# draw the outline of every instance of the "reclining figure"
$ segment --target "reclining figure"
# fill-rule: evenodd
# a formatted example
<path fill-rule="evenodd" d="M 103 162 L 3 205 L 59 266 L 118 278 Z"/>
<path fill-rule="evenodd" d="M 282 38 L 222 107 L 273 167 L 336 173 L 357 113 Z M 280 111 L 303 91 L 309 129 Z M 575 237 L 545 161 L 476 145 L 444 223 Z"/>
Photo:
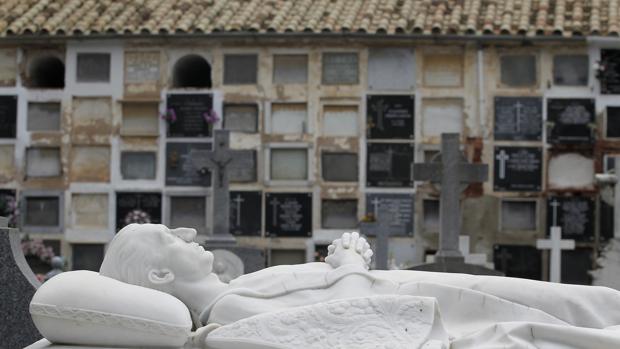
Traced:
<path fill-rule="evenodd" d="M 329 246 L 326 262 L 272 267 L 239 277 L 228 283 L 222 283 L 212 271 L 213 254 L 194 242 L 196 231 L 188 228 L 170 229 L 163 225 L 133 224 L 122 229 L 111 242 L 100 270 L 101 275 L 127 283 L 164 292 L 175 297 L 187 306 L 196 327 L 212 328 L 240 322 L 258 315 L 354 298 L 370 298 L 378 296 L 418 297 L 435 301 L 441 315 L 442 328 L 447 335 L 443 343 L 451 348 L 516 347 L 528 343 L 540 348 L 620 348 L 620 333 L 615 326 L 620 325 L 620 292 L 608 288 L 557 284 L 515 278 L 408 271 L 394 271 L 368 270 L 372 253 L 366 240 L 355 233 L 346 233 Z"/>

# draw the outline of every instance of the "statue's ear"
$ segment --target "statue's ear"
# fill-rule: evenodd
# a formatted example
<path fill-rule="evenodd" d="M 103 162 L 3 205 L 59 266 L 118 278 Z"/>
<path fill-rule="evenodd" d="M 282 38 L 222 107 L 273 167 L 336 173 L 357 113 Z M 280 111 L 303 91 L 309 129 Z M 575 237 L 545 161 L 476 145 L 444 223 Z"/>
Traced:
<path fill-rule="evenodd" d="M 173 272 L 170 270 L 166 268 L 162 269 L 153 269 L 149 271 L 148 276 L 149 281 L 154 284 L 160 285 L 169 283 L 173 281 L 175 277 Z"/>

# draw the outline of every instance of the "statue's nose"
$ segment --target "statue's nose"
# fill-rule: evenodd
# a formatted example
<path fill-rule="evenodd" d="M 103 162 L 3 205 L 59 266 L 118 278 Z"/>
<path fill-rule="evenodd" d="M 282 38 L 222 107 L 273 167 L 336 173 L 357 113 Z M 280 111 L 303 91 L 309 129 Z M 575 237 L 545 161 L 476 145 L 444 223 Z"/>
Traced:
<path fill-rule="evenodd" d="M 195 229 L 191 228 L 186 228 L 182 227 L 180 228 L 173 229 L 172 228 L 171 233 L 178 237 L 187 242 L 193 242 L 197 235 L 197 231 Z"/>

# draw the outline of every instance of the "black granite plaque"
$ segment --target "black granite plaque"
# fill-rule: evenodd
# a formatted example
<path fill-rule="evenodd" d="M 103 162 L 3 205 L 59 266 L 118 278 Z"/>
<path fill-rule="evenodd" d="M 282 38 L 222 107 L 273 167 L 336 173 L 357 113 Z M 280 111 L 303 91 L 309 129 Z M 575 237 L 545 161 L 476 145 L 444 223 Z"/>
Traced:
<path fill-rule="evenodd" d="M 494 136 L 496 140 L 540 140 L 542 136 L 542 98 L 538 97 L 495 97 L 494 114 Z"/>
<path fill-rule="evenodd" d="M 210 137 L 212 132 L 212 127 L 205 119 L 204 114 L 211 111 L 213 103 L 213 98 L 211 94 L 169 94 L 167 98 L 166 110 L 174 110 L 176 117 L 176 121 L 172 122 L 168 120 L 168 137 Z"/>
<path fill-rule="evenodd" d="M 367 143 L 367 187 L 413 187 L 412 169 L 414 144 L 382 143 Z"/>
<path fill-rule="evenodd" d="M 606 137 L 611 138 L 620 138 L 620 107 L 616 106 L 608 106 L 606 115 L 607 119 L 606 120 Z"/>
<path fill-rule="evenodd" d="M 594 133 L 591 126 L 594 125 L 595 105 L 594 99 L 584 99 L 572 98 L 570 99 L 549 99 L 547 103 L 547 111 L 549 124 L 548 139 L 548 143 L 591 143 L 594 137 Z"/>
<path fill-rule="evenodd" d="M 16 136 L 17 105 L 17 96 L 0 96 L 0 138 L 15 138 Z"/>
<path fill-rule="evenodd" d="M 390 228 L 390 235 L 413 235 L 414 196 L 411 194 L 366 194 L 366 213 L 372 213 L 376 219 L 385 222 L 389 222 Z"/>
<path fill-rule="evenodd" d="M 266 210 L 265 223 L 265 227 L 267 236 L 278 237 L 307 237 L 312 236 L 312 194 L 308 193 L 267 193 L 265 199 Z"/>
<path fill-rule="evenodd" d="M 620 50 L 610 49 L 603 49 L 601 52 L 601 60 L 600 65 L 605 69 L 599 73 L 598 77 L 600 81 L 601 94 L 620 94 Z"/>
<path fill-rule="evenodd" d="M 261 231 L 262 213 L 261 209 L 262 205 L 262 193 L 259 191 L 230 191 L 230 216 L 230 233 L 234 235 L 255 236 L 261 236 Z"/>
<path fill-rule="evenodd" d="M 414 95 L 375 95 L 367 97 L 367 120 L 368 124 L 367 131 L 368 138 L 375 139 L 414 139 Z"/>
<path fill-rule="evenodd" d="M 549 233 L 550 227 L 555 225 L 562 227 L 562 239 L 571 239 L 582 242 L 594 241 L 594 233 L 595 205 L 593 200 L 588 197 L 550 197 L 547 201 L 547 236 Z"/>
<path fill-rule="evenodd" d="M 578 249 L 562 251 L 561 272 L 561 282 L 567 284 L 591 285 L 592 278 L 589 274 L 589 271 L 593 270 L 593 261 L 592 254 L 593 250 L 588 248 L 576 248 Z"/>
<path fill-rule="evenodd" d="M 603 200 L 601 198 L 599 201 L 600 205 L 599 207 L 600 241 L 606 241 L 614 237 L 614 207 Z"/>
<path fill-rule="evenodd" d="M 161 193 L 123 193 L 119 192 L 116 196 L 116 227 L 117 231 L 131 223 L 161 223 Z"/>
<path fill-rule="evenodd" d="M 542 152 L 541 148 L 533 147 L 495 147 L 494 154 L 494 191 L 541 191 L 542 164 Z"/>
<path fill-rule="evenodd" d="M 198 186 L 209 187 L 211 184 L 211 175 L 210 171 L 206 171 L 202 172 L 200 168 L 196 167 L 191 159 L 196 156 L 195 151 L 202 151 L 212 149 L 212 143 L 166 143 L 166 185 L 173 186 Z"/>
<path fill-rule="evenodd" d="M 495 245 L 493 258 L 495 270 L 501 271 L 508 277 L 513 277 L 537 280 L 542 280 L 542 263 L 540 250 L 532 246 L 510 245 Z"/>
<path fill-rule="evenodd" d="M 8 218 L 9 220 L 8 227 L 15 227 L 17 222 L 17 212 L 18 214 L 16 199 L 16 194 L 15 190 L 4 189 L 0 189 L 0 216 Z"/>

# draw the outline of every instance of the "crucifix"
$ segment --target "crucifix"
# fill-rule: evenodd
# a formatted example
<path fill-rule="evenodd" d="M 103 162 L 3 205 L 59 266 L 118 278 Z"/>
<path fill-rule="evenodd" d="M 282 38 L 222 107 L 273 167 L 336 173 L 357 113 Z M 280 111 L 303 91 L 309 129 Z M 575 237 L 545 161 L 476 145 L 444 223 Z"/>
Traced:
<path fill-rule="evenodd" d="M 561 228 L 557 226 L 552 226 L 551 229 L 550 239 L 537 239 L 537 248 L 542 250 L 544 249 L 551 250 L 550 275 L 550 281 L 558 283 L 561 282 L 561 256 L 562 250 L 571 250 L 575 249 L 575 240 L 566 240 L 561 238 Z"/>
<path fill-rule="evenodd" d="M 516 129 L 517 133 L 520 133 L 521 131 L 521 113 L 523 105 L 521 102 L 517 101 L 517 102 L 515 105 L 515 115 Z"/>
<path fill-rule="evenodd" d="M 371 202 L 371 203 L 373 206 L 373 214 L 376 220 L 377 219 L 378 219 L 379 208 L 381 201 L 379 198 L 375 197 Z"/>
<path fill-rule="evenodd" d="M 499 160 L 499 179 L 505 179 L 506 165 L 506 161 L 509 160 L 510 156 L 502 149 L 496 157 L 497 160 Z"/>
<path fill-rule="evenodd" d="M 193 164 L 200 174 L 205 175 L 210 171 L 214 172 L 213 195 L 213 238 L 219 241 L 228 242 L 232 242 L 236 239 L 230 234 L 230 214 L 229 179 L 228 172 L 232 166 L 243 168 L 246 164 L 242 155 L 243 151 L 233 150 L 229 149 L 229 140 L 230 132 L 227 130 L 215 130 L 213 137 L 213 150 L 195 150 L 190 153 L 190 157 Z"/>
<path fill-rule="evenodd" d="M 464 258 L 459 249 L 460 221 L 460 194 L 470 183 L 485 182 L 488 177 L 488 166 L 484 164 L 471 164 L 467 162 L 460 150 L 460 136 L 456 133 L 442 133 L 441 138 L 441 163 L 414 163 L 414 180 L 429 181 L 441 184 L 440 209 L 439 249 L 435 258 L 436 262 L 454 261 L 463 262 Z"/>
<path fill-rule="evenodd" d="M 380 270 L 388 270 L 389 239 L 390 235 L 390 223 L 383 219 L 379 219 L 376 216 L 374 222 L 360 222 L 360 233 L 367 236 L 374 235 L 376 241 L 374 250 L 375 264 L 375 269 Z"/>

